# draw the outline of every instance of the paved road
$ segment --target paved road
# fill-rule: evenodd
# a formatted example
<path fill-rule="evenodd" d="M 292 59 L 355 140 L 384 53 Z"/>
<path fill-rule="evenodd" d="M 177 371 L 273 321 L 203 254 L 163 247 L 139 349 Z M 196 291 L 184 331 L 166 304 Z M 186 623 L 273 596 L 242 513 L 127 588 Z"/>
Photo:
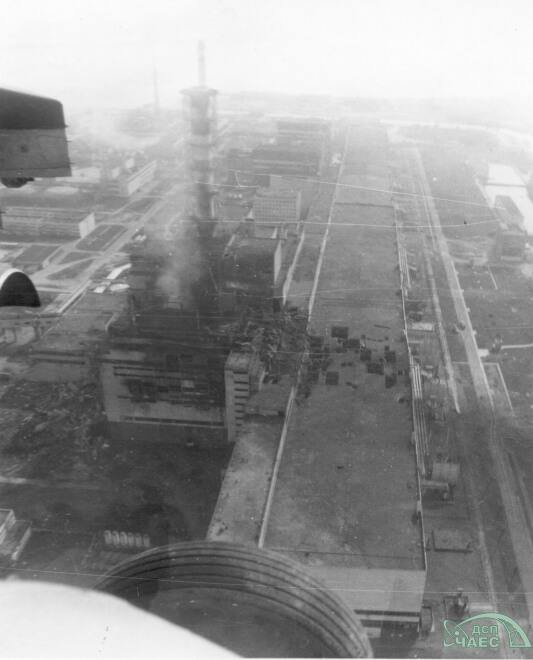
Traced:
<path fill-rule="evenodd" d="M 524 591 L 529 612 L 530 624 L 533 623 L 533 544 L 527 528 L 526 517 L 516 484 L 516 480 L 496 430 L 494 414 L 494 405 L 484 366 L 479 354 L 474 332 L 458 278 L 431 194 L 419 153 L 416 152 L 422 185 L 427 196 L 429 213 L 446 272 L 450 290 L 457 315 L 466 325 L 463 335 L 469 365 L 480 409 L 488 415 L 492 422 L 489 437 L 489 445 L 497 476 L 514 552 Z"/>
<path fill-rule="evenodd" d="M 438 295 L 432 270 L 431 258 L 425 253 L 425 262 L 428 273 L 428 278 L 430 283 L 432 300 L 442 352 L 445 364 L 446 380 L 450 392 L 451 392 L 456 412 L 461 413 L 460 408 L 456 380 L 445 330 L 444 322 Z M 431 236 L 433 251 L 437 252 L 437 243 L 425 190 L 419 173 L 413 171 L 411 158 L 407 157 L 405 160 L 410 175 L 410 179 L 412 183 L 412 190 L 420 218 L 425 218 Z M 415 181 L 418 186 L 418 188 L 415 187 Z"/>
<path fill-rule="evenodd" d="M 183 206 L 184 201 L 183 184 L 176 184 L 146 212 L 137 220 L 131 223 L 126 230 L 110 243 L 84 272 L 84 279 L 71 291 L 67 299 L 61 301 L 60 305 L 55 309 L 47 308 L 47 313 L 61 313 L 89 286 L 91 278 L 95 272 L 108 263 L 112 256 L 131 240 L 135 234 L 159 214 L 163 213 L 170 217 L 165 220 L 178 216 Z M 48 284 L 47 276 L 48 272 L 42 271 L 34 276 L 33 280 L 37 288 L 44 287 Z"/>

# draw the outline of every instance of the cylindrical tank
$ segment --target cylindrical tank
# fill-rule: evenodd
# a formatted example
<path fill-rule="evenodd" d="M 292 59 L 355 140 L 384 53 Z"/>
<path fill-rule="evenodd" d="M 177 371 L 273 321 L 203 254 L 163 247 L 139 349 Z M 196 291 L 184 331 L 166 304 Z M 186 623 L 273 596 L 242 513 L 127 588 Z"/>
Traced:
<path fill-rule="evenodd" d="M 177 624 L 244 657 L 370 657 L 372 653 L 365 633 L 355 614 L 335 595 L 293 560 L 273 552 L 226 543 L 192 542 L 156 548 L 135 556 L 116 567 L 96 584 L 96 589 L 114 595 Z"/>

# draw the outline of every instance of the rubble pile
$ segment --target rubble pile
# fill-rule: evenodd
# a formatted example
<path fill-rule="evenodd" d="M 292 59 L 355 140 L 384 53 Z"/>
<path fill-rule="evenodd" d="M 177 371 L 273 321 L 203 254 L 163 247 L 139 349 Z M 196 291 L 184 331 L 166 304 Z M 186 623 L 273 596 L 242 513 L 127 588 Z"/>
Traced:
<path fill-rule="evenodd" d="M 297 400 L 301 401 L 309 396 L 313 387 L 319 380 L 320 373 L 325 373 L 331 361 L 329 354 L 329 346 L 323 342 L 322 337 L 311 336 L 309 343 L 309 351 L 303 364 L 302 376 L 300 380 L 297 395 Z"/>
<path fill-rule="evenodd" d="M 308 336 L 307 332 L 308 316 L 302 312 L 289 310 L 284 316 L 283 329 L 281 333 L 281 348 L 278 355 L 278 372 L 281 374 L 296 374 L 300 366 L 302 354 L 306 351 L 308 344 Z"/>
<path fill-rule="evenodd" d="M 98 449 L 106 442 L 99 432 L 103 418 L 100 404 L 97 399 L 97 388 L 95 382 L 89 381 L 80 384 L 74 383 L 51 383 L 17 380 L 5 393 L 0 401 L 0 406 L 27 412 L 13 436 L 10 443 L 3 449 L 6 454 L 24 459 L 25 468 L 32 473 L 24 475 L 28 477 L 50 476 L 65 477 L 82 481 L 90 478 L 98 456 Z"/>

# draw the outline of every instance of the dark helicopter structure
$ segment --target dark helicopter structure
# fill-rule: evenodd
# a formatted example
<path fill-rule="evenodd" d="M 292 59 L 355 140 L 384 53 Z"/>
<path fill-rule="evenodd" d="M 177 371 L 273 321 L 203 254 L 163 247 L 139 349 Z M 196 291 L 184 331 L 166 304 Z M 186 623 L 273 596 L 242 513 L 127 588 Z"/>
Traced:
<path fill-rule="evenodd" d="M 62 104 L 57 100 L 16 91 L 0 88 L 0 180 L 3 185 L 10 188 L 19 188 L 35 178 L 44 178 L 70 176 L 71 172 L 66 135 L 66 128 Z"/>
<path fill-rule="evenodd" d="M 53 99 L 7 89 L 0 88 L 0 183 L 9 188 L 19 188 L 36 178 L 53 178 L 71 175 L 71 167 L 69 158 L 63 107 L 59 101 Z M 10 269 L 0 274 L 0 307 L 20 306 L 25 307 L 40 307 L 39 296 L 30 278 L 19 270 Z"/>

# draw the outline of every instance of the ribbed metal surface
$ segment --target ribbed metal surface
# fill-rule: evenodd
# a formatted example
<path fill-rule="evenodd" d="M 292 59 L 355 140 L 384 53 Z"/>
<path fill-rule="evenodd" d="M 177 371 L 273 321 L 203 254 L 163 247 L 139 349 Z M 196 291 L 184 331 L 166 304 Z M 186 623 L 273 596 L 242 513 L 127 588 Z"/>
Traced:
<path fill-rule="evenodd" d="M 230 544 L 200 542 L 172 545 L 145 552 L 120 565 L 98 583 L 96 589 L 113 594 L 200 634 L 237 653 L 249 657 L 371 657 L 371 651 L 365 632 L 355 616 L 339 598 L 306 573 L 298 563 L 272 552 Z"/>

